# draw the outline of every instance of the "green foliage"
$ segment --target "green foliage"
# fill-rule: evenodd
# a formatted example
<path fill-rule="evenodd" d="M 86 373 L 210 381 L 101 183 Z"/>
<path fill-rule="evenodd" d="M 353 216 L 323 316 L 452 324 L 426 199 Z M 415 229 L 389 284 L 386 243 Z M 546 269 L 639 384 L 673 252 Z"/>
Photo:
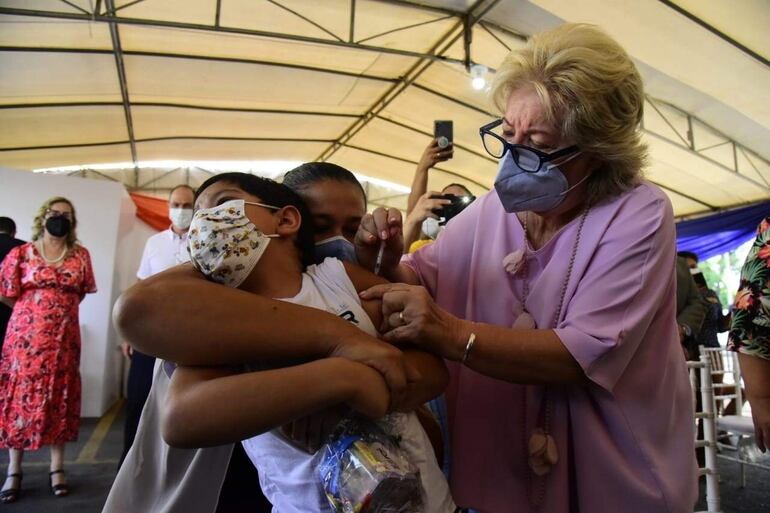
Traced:
<path fill-rule="evenodd" d="M 729 260 L 725 255 L 721 255 L 702 262 L 699 265 L 710 288 L 716 292 L 723 307 L 733 302 L 729 296 L 728 286 L 722 278 L 729 265 Z"/>
<path fill-rule="evenodd" d="M 751 240 L 734 251 L 713 257 L 699 263 L 699 267 L 702 271 L 706 280 L 710 288 L 715 291 L 721 302 L 724 309 L 727 309 L 734 301 L 740 279 L 741 269 L 743 265 L 747 254 L 754 240 Z"/>

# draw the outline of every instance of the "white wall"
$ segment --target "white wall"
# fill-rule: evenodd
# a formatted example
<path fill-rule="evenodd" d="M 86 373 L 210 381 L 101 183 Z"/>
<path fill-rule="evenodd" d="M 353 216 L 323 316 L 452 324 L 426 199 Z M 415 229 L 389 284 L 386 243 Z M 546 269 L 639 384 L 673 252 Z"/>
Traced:
<path fill-rule="evenodd" d="M 120 220 L 118 225 L 117 246 L 117 252 L 114 265 L 114 283 L 111 304 L 115 302 L 121 293 L 136 282 L 136 272 L 139 266 L 146 239 L 158 232 L 156 230 L 140 220 L 136 216 L 136 207 L 129 195 L 124 191 L 121 200 Z M 107 352 L 106 368 L 115 370 L 115 372 L 108 372 L 105 381 L 110 391 L 112 399 L 107 402 L 107 406 L 111 404 L 126 380 L 129 362 L 117 351 Z M 115 332 L 112 323 L 110 323 L 110 339 L 117 346 L 121 341 Z"/>
<path fill-rule="evenodd" d="M 0 215 L 14 218 L 18 228 L 17 237 L 30 241 L 32 222 L 41 204 L 51 196 L 64 196 L 74 203 L 78 219 L 78 238 L 91 254 L 98 292 L 86 296 L 80 307 L 82 350 L 80 367 L 83 387 L 82 415 L 88 417 L 101 416 L 119 395 L 123 362 L 117 348 L 119 343 L 111 321 L 111 310 L 115 300 L 124 289 L 135 281 L 135 274 L 145 241 L 154 231 L 135 217 L 135 207 L 122 184 L 115 182 L 17 171 L 0 168 Z"/>

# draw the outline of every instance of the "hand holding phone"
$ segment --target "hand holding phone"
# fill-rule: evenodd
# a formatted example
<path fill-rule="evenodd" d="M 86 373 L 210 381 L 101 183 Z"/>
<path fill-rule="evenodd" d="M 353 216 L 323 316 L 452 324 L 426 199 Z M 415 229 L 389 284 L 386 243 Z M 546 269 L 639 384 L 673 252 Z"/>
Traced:
<path fill-rule="evenodd" d="M 436 140 L 433 138 L 425 149 L 418 164 L 418 171 L 426 172 L 438 164 L 446 161 L 452 158 L 453 154 L 453 149 L 451 145 L 447 148 L 443 149 L 439 148 Z"/>
<path fill-rule="evenodd" d="M 445 225 L 450 220 L 461 212 L 477 198 L 473 195 L 457 196 L 453 194 L 444 194 L 440 195 L 432 195 L 430 199 L 441 199 L 450 201 L 451 202 L 438 209 L 433 210 L 433 213 L 440 218 L 439 225 Z"/>

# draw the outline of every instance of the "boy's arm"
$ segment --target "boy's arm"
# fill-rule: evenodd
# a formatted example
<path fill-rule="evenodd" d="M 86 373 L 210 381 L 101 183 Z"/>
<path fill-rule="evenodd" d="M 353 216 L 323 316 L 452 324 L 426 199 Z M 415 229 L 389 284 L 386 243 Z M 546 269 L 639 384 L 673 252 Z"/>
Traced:
<path fill-rule="evenodd" d="M 411 348 L 403 348 L 404 355 L 408 366 L 421 378 L 408 381 L 404 400 L 395 407 L 400 411 L 412 411 L 426 402 L 441 394 L 447 386 L 449 378 L 447 369 L 443 359 L 427 352 Z M 376 285 L 389 282 L 384 279 L 354 264 L 344 263 L 345 268 L 356 290 L 360 292 Z M 382 304 L 380 300 L 362 300 L 362 305 L 376 327 L 382 324 Z"/>
<path fill-rule="evenodd" d="M 172 377 L 162 422 L 162 435 L 170 446 L 189 448 L 206 447 L 232 443 L 263 433 L 283 424 L 337 404 L 345 404 L 368 417 L 378 418 L 386 413 L 390 400 L 387 386 L 379 373 L 369 367 L 340 358 L 327 358 L 296 366 L 279 369 L 238 374 L 232 367 L 178 367 Z"/>
<path fill-rule="evenodd" d="M 152 276 L 135 284 L 121 295 L 113 310 L 114 323 L 122 337 L 142 352 L 184 365 L 234 365 L 267 359 L 318 358 L 330 355 L 334 345 L 328 332 L 335 332 L 341 337 L 358 335 L 360 331 L 324 311 L 270 299 L 208 281 L 189 264 L 184 264 Z M 299 317 L 304 322 L 296 322 Z"/>
<path fill-rule="evenodd" d="M 187 263 L 165 271 L 135 284 L 118 299 L 113 311 L 114 322 L 122 338 L 142 352 L 184 365 L 235 365 L 257 361 L 282 361 L 339 356 L 374 367 L 384 376 L 397 402 L 404 391 L 407 369 L 401 352 L 330 313 L 321 310 L 270 299 L 207 281 Z"/>
<path fill-rule="evenodd" d="M 444 392 L 449 382 L 449 376 L 447 368 L 443 359 L 430 353 L 417 349 L 404 349 L 405 360 L 409 366 L 419 373 L 420 379 L 408 381 L 403 401 L 397 406 L 397 410 L 405 412 L 413 411 Z"/>

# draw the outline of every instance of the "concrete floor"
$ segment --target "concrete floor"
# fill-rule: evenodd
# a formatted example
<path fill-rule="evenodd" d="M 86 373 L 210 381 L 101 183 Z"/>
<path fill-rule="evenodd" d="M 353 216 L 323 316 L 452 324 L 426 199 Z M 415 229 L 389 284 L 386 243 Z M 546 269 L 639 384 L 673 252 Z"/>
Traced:
<path fill-rule="evenodd" d="M 23 476 L 22 492 L 18 501 L 12 504 L 0 504 L 0 510 L 12 513 L 100 513 L 116 473 L 118 460 L 122 450 L 123 442 L 122 433 L 124 421 L 121 410 L 106 414 L 103 419 L 87 418 L 82 419 L 80 433 L 78 441 L 67 446 L 65 457 L 65 468 L 70 486 L 70 495 L 62 498 L 56 497 L 51 493 L 48 480 L 50 454 L 47 448 L 25 454 L 23 462 Z M 8 456 L 5 450 L 0 455 L 0 468 L 4 474 L 8 461 Z"/>
<path fill-rule="evenodd" d="M 718 464 L 720 479 L 720 494 L 723 513 L 770 513 L 770 471 L 748 466 L 746 468 L 746 487 L 741 489 L 740 472 L 740 466 L 736 463 L 719 459 Z M 705 494 L 705 483 L 702 477 L 700 485 L 700 498 L 695 511 L 706 511 Z M 759 461 L 765 465 L 770 465 L 770 452 L 762 456 Z"/>
<path fill-rule="evenodd" d="M 70 445 L 67 450 L 66 465 L 71 491 L 69 497 L 59 498 L 53 496 L 48 485 L 48 468 L 49 454 L 47 449 L 25 454 L 23 490 L 19 500 L 12 504 L 0 504 L 0 511 L 12 513 L 99 513 L 103 505 L 116 472 L 118 459 L 122 449 L 123 412 L 117 409 L 102 419 L 83 419 L 78 442 Z M 740 474 L 738 464 L 720 460 L 719 465 L 721 479 L 720 488 L 723 513 L 770 513 L 770 471 L 747 467 L 747 488 L 740 489 Z M 705 486 L 701 481 L 701 500 L 696 510 L 705 510 Z M 9 458 L 4 450 L 0 456 L 0 469 L 5 470 Z M 761 459 L 770 465 L 770 453 Z"/>

